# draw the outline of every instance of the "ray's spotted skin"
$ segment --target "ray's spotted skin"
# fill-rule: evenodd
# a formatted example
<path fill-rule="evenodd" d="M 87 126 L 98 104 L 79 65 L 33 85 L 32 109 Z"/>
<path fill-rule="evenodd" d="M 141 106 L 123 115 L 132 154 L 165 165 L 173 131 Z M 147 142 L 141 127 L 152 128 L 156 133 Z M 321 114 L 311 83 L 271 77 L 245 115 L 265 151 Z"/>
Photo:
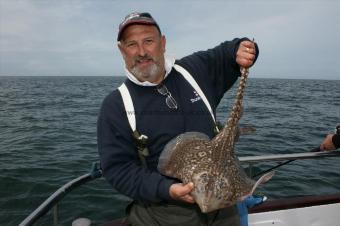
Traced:
<path fill-rule="evenodd" d="M 175 138 L 166 145 L 160 157 L 158 167 L 159 171 L 164 175 L 180 179 L 184 183 L 194 182 L 194 188 L 191 194 L 203 213 L 205 213 L 233 205 L 251 195 L 259 184 L 266 182 L 274 175 L 273 171 L 262 176 L 256 183 L 248 177 L 240 165 L 238 159 L 235 155 L 234 148 L 239 133 L 238 122 L 242 115 L 242 100 L 249 71 L 245 68 L 241 68 L 241 77 L 235 101 L 231 112 L 224 128 L 211 140 L 205 134 L 194 132 L 188 132 L 180 135 Z"/>

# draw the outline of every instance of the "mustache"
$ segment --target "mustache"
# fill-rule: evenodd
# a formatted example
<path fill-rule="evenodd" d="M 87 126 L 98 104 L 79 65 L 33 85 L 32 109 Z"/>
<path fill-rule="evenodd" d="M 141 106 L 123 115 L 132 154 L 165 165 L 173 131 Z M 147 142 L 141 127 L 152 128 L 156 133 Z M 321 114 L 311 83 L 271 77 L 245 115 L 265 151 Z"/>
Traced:
<path fill-rule="evenodd" d="M 136 64 L 138 63 L 145 60 L 152 60 L 154 62 L 156 61 L 153 59 L 154 58 L 148 55 L 144 55 L 146 56 L 137 56 L 134 60 L 134 65 L 138 65 Z"/>

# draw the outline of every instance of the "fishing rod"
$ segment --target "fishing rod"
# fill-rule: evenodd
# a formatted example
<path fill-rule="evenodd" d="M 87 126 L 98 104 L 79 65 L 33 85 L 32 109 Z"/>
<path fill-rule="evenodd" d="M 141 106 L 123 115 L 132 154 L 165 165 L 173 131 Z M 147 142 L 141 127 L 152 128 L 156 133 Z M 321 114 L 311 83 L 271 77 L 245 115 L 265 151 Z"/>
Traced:
<path fill-rule="evenodd" d="M 264 174 L 278 168 L 282 166 L 290 163 L 298 159 L 302 159 L 320 157 L 327 157 L 330 155 L 326 152 L 321 150 L 319 145 L 318 147 L 312 149 L 308 152 L 306 153 L 296 154 L 292 154 L 273 156 L 275 155 L 269 156 L 264 157 L 266 158 L 261 158 L 261 160 L 268 160 L 272 159 L 274 160 L 278 158 L 283 159 L 285 158 L 289 160 L 287 160 L 272 167 L 266 170 L 260 172 L 251 177 L 255 178 L 256 177 Z M 340 136 L 340 123 L 336 125 L 335 133 Z M 251 160 L 256 161 L 256 159 L 250 157 L 250 158 L 245 157 L 240 161 L 245 161 L 250 162 Z M 340 155 L 340 151 L 336 151 L 334 152 L 330 152 L 331 156 L 335 156 Z"/>
<path fill-rule="evenodd" d="M 297 158 L 293 159 L 287 160 L 281 163 L 277 164 L 277 165 L 266 170 L 262 171 L 258 173 L 251 177 L 255 178 L 256 177 L 264 174 L 278 168 L 282 166 L 290 163 L 298 159 Z M 316 147 L 318 148 L 314 148 L 309 151 L 310 152 L 318 152 L 322 151 L 320 149 L 320 147 Z"/>
<path fill-rule="evenodd" d="M 271 155 L 255 156 L 239 157 L 240 162 L 245 163 L 249 163 L 249 164 L 262 162 L 265 161 L 271 161 L 286 160 L 286 161 L 268 169 L 269 170 L 262 171 L 254 176 L 252 177 L 256 177 L 272 170 L 296 160 L 303 159 L 311 159 L 329 157 L 339 157 L 340 155 L 340 151 L 318 151 L 319 148 L 315 148 L 307 152 L 303 153 L 285 154 L 275 154 Z"/>

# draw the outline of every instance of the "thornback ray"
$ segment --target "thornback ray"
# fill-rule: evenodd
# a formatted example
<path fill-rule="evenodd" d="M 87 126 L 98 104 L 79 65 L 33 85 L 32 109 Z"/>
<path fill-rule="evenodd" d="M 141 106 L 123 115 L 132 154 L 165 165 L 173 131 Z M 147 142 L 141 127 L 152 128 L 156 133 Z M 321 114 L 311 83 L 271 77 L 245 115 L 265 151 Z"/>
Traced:
<path fill-rule="evenodd" d="M 196 132 L 189 132 L 181 134 L 170 141 L 165 147 L 159 158 L 158 169 L 161 174 L 178 179 L 185 183 L 194 182 L 194 187 L 191 193 L 195 201 L 199 206 L 202 212 L 206 213 L 233 205 L 237 202 L 241 201 L 253 193 L 259 184 L 263 183 L 271 179 L 275 172 L 270 172 L 264 175 L 256 182 L 250 179 L 246 174 L 240 164 L 238 159 L 235 154 L 234 147 L 239 133 L 238 122 L 242 114 L 242 104 L 243 96 L 248 75 L 248 69 L 241 68 L 241 77 L 233 106 L 228 118 L 223 128 L 211 141 L 208 136 L 204 134 Z"/>

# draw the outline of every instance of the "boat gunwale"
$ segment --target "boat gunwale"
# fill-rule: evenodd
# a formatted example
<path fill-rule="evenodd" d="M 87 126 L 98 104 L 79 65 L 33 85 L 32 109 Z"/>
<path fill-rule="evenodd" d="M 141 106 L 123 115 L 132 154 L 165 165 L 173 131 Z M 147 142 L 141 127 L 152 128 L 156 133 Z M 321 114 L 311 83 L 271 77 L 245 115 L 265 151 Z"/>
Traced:
<path fill-rule="evenodd" d="M 305 196 L 289 197 L 270 200 L 267 201 L 263 203 L 262 204 L 249 209 L 249 214 L 256 213 L 268 212 L 289 209 L 302 208 L 314 206 L 318 206 L 331 204 L 340 203 L 340 193 L 335 193 L 337 194 L 321 195 L 309 195 Z"/>

